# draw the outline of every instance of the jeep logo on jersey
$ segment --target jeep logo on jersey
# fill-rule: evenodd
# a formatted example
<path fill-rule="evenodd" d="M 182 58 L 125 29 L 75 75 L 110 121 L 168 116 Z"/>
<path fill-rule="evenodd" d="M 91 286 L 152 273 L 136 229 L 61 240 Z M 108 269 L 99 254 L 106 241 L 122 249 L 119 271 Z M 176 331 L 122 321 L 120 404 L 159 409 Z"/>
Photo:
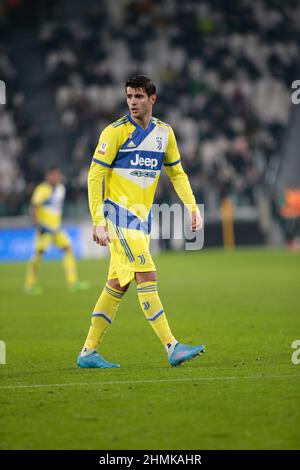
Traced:
<path fill-rule="evenodd" d="M 130 162 L 133 166 L 144 165 L 147 167 L 149 167 L 152 169 L 156 168 L 158 164 L 158 160 L 156 158 L 152 158 L 146 157 L 147 158 L 141 157 L 138 155 L 140 154 L 135 154 L 135 159 L 131 159 Z"/>

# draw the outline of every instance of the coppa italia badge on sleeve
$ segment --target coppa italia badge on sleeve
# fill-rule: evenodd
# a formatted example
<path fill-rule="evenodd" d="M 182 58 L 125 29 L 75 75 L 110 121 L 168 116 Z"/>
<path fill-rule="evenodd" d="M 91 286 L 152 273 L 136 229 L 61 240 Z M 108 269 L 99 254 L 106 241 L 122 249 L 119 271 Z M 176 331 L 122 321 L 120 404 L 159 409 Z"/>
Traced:
<path fill-rule="evenodd" d="M 99 145 L 98 153 L 105 154 L 105 152 L 107 148 L 108 144 L 105 142 L 101 142 Z"/>

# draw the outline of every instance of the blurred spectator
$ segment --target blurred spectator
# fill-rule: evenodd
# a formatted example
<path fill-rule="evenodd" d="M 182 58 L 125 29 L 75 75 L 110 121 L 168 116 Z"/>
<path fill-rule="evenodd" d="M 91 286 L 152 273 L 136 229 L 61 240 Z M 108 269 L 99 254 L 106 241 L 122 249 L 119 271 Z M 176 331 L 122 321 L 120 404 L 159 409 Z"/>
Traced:
<path fill-rule="evenodd" d="M 290 103 L 290 84 L 296 78 L 299 67 L 300 3 L 292 0 L 281 4 L 264 0 L 235 2 L 190 0 L 183 2 L 170 0 L 160 3 L 155 0 L 123 0 L 112 4 L 109 0 L 103 0 L 99 6 L 93 4 L 83 15 L 64 20 L 62 15 L 51 13 L 51 18 L 39 25 L 39 40 L 44 50 L 46 74 L 53 90 L 62 126 L 72 145 L 68 195 L 75 201 L 86 191 L 86 174 L 101 128 L 127 112 L 123 83 L 129 75 L 138 71 L 149 75 L 158 84 L 158 100 L 154 109 L 155 115 L 174 126 L 186 170 L 191 174 L 191 182 L 198 198 L 204 198 L 207 210 L 217 207 L 224 195 L 232 197 L 240 205 L 256 205 L 258 193 L 271 159 L 278 149 L 288 116 Z M 18 111 L 19 126 L 22 121 L 21 140 L 30 146 L 37 144 L 37 133 Z M 163 176 L 156 200 L 168 200 L 168 180 Z M 17 73 L 7 58 L 2 61 L 12 81 Z M 27 178 L 21 150 L 17 148 L 15 158 Z M 6 128 L 13 125 L 7 121 Z"/>
<path fill-rule="evenodd" d="M 26 184 L 30 178 L 27 168 L 29 155 L 31 151 L 38 147 L 39 137 L 38 130 L 31 125 L 29 117 L 26 111 L 26 106 L 24 96 L 18 89 L 17 71 L 12 63 L 8 53 L 3 46 L 0 52 L 0 76 L 4 81 L 6 85 L 6 105 L 1 105 L 0 124 L 0 215 L 16 215 L 22 212 L 22 209 L 28 200 Z"/>
<path fill-rule="evenodd" d="M 289 105 L 289 87 L 298 63 L 298 46 L 299 28 L 297 23 L 300 13 L 299 4 L 292 4 L 284 9 L 264 1 L 223 4 L 191 1 L 185 2 L 167 1 L 162 8 L 154 1 L 121 1 L 113 14 L 109 2 L 102 2 L 101 11 L 91 11 L 87 18 L 79 23 L 58 22 L 46 23 L 41 27 L 40 38 L 45 46 L 47 69 L 55 90 L 57 106 L 61 114 L 61 121 L 66 130 L 75 132 L 73 159 L 80 174 L 82 168 L 86 171 L 92 151 L 102 127 L 126 110 L 123 91 L 124 78 L 133 71 L 140 70 L 150 75 L 159 85 L 158 103 L 154 112 L 175 127 L 186 169 L 192 168 L 194 190 L 199 192 L 199 183 L 206 179 L 215 185 L 207 191 L 223 191 L 224 184 L 239 204 L 255 204 L 255 188 L 261 182 L 269 157 L 275 152 L 288 117 Z M 161 199 L 167 197 L 164 188 L 158 192 Z M 261 164 L 262 154 L 265 161 Z M 101 19 L 101 30 L 98 26 Z"/>

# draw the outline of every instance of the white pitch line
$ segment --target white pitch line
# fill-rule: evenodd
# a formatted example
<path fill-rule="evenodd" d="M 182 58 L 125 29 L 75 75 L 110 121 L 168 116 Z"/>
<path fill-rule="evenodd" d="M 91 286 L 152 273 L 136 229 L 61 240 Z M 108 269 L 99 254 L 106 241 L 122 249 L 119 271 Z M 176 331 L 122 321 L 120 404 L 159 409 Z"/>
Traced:
<path fill-rule="evenodd" d="M 258 376 L 234 376 L 212 377 L 204 377 L 164 379 L 135 380 L 119 381 L 89 382 L 76 382 L 72 383 L 52 384 L 42 384 L 20 385 L 14 385 L 0 386 L 0 390 L 15 389 L 25 389 L 61 387 L 86 386 L 95 386 L 116 385 L 123 384 L 121 385 L 142 384 L 150 384 L 174 382 L 186 382 L 209 381 L 219 381 L 242 380 L 265 379 L 281 379 L 300 378 L 300 375 L 289 374 L 291 375 L 272 375 L 266 376 L 262 375 Z"/>

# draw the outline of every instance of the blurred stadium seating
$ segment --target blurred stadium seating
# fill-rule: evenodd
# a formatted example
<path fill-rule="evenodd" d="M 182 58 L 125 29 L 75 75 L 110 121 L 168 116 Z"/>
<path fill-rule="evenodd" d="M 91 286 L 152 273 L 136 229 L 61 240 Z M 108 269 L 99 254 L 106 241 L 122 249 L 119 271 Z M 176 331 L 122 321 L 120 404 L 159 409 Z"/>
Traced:
<path fill-rule="evenodd" d="M 158 86 L 158 100 L 153 114 L 174 126 L 184 163 L 198 201 L 204 202 L 207 219 L 219 210 L 221 198 L 230 197 L 237 208 L 245 208 L 244 214 L 263 214 L 264 221 L 271 217 L 275 183 L 281 163 L 283 138 L 289 122 L 291 103 L 291 83 L 299 77 L 300 5 L 298 1 L 281 2 L 266 0 L 221 1 L 127 0 L 112 2 L 108 0 L 84 2 L 79 0 L 51 1 L 3 1 L 0 16 L 1 45 L 0 52 L 0 78 L 6 82 L 8 93 L 7 105 L 1 109 L 0 124 L 0 215 L 16 215 L 26 213 L 33 185 L 40 180 L 43 167 L 59 162 L 67 176 L 67 214 L 86 214 L 86 188 L 89 163 L 101 129 L 114 119 L 127 112 L 124 97 L 124 82 L 127 76 L 138 71 L 150 75 Z M 163 174 L 157 193 L 157 202 L 176 200 Z"/>

